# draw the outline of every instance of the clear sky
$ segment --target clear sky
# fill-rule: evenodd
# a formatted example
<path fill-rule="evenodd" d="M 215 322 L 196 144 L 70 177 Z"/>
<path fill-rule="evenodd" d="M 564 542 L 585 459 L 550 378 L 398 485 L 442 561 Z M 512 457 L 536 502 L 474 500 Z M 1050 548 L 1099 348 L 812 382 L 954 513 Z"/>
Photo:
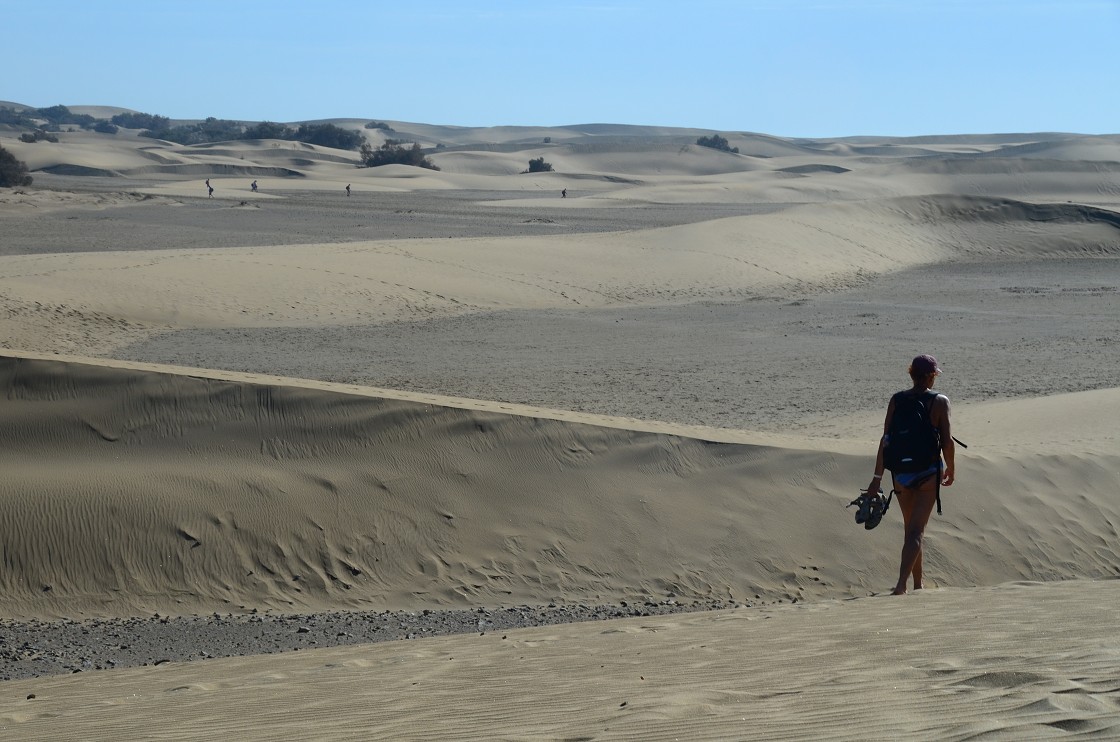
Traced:
<path fill-rule="evenodd" d="M 176 118 L 223 118 L 285 122 L 350 117 L 468 126 L 618 123 L 761 132 L 785 136 L 902 135 L 1039 131 L 1120 133 L 1120 0 L 568 0 L 430 0 L 419 2 L 368 0 L 192 0 L 172 3 L 161 0 L 0 0 L 5 68 L 0 84 L 0 99 L 31 105 L 113 105 Z"/>

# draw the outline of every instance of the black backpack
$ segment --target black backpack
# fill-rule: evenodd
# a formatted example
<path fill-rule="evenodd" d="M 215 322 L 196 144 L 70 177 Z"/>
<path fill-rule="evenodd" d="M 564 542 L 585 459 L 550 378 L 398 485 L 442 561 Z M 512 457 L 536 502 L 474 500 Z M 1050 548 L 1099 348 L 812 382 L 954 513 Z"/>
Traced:
<path fill-rule="evenodd" d="M 907 391 L 896 393 L 893 398 L 894 410 L 888 434 L 888 441 L 884 451 L 884 467 L 895 473 L 911 473 L 925 470 L 939 463 L 941 450 L 940 432 L 931 422 L 932 405 L 939 393 L 930 390 L 920 395 Z"/>

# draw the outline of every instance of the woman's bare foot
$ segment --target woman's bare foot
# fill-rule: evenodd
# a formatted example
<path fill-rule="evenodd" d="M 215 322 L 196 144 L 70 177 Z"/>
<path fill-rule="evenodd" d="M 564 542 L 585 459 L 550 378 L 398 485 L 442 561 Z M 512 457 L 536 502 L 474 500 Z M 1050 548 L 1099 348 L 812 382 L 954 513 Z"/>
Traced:
<path fill-rule="evenodd" d="M 905 595 L 907 591 L 905 587 L 897 587 L 892 591 L 891 595 Z"/>

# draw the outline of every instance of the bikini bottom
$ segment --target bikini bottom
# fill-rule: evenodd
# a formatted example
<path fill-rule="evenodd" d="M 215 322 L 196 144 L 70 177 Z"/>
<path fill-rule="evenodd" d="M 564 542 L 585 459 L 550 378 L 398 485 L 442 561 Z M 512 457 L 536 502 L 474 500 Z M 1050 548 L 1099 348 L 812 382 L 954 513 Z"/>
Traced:
<path fill-rule="evenodd" d="M 940 476 L 942 469 L 941 461 L 936 464 L 920 472 L 913 472 L 892 474 L 894 483 L 896 487 L 903 487 L 909 489 L 913 489 L 917 488 L 934 476 Z"/>

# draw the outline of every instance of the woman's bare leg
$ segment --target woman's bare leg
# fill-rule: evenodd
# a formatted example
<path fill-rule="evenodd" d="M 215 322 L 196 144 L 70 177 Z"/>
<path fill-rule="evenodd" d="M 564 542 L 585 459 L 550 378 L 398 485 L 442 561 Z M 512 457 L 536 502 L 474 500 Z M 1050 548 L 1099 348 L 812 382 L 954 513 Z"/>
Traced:
<path fill-rule="evenodd" d="M 904 533 L 910 528 L 914 506 L 915 496 L 911 491 L 900 488 L 896 490 L 898 504 L 904 518 Z M 919 548 L 917 557 L 911 570 L 915 590 L 923 589 L 923 549 Z"/>
<path fill-rule="evenodd" d="M 913 574 L 915 590 L 923 588 L 922 561 L 922 542 L 925 529 L 936 502 L 936 481 L 931 479 L 916 489 L 899 488 L 898 493 L 899 504 L 904 516 L 904 540 L 900 564 L 898 581 L 892 594 L 899 595 L 906 593 L 908 580 Z"/>

